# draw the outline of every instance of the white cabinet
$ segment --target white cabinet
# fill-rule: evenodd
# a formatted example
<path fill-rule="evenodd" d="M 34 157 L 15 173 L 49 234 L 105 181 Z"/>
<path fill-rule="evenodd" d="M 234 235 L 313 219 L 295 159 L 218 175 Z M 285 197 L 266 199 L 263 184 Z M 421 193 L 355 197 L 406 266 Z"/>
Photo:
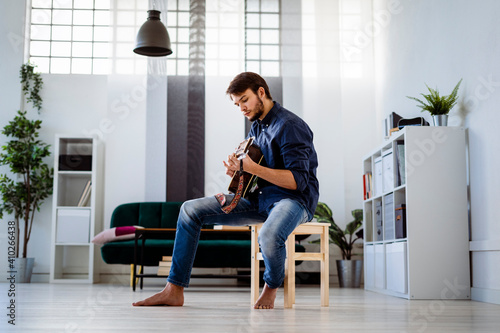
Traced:
<path fill-rule="evenodd" d="M 57 135 L 55 141 L 55 148 L 52 228 L 50 282 L 95 283 L 98 275 L 95 268 L 95 264 L 98 253 L 95 245 L 91 243 L 92 238 L 101 230 L 101 205 L 97 205 L 101 187 L 100 174 L 100 148 L 96 138 L 92 137 L 73 137 Z"/>
<path fill-rule="evenodd" d="M 406 273 L 407 269 L 407 261 L 406 257 L 407 253 L 406 248 L 407 244 L 404 242 L 386 243 L 385 251 L 387 267 L 386 273 L 387 279 L 387 289 L 398 293 L 405 294 L 407 291 L 407 277 Z"/>
<path fill-rule="evenodd" d="M 90 209 L 73 209 L 57 208 L 56 225 L 56 244 L 75 243 L 89 243 L 90 227 Z"/>
<path fill-rule="evenodd" d="M 364 251 L 365 267 L 365 276 L 364 283 L 366 288 L 369 289 L 373 289 L 375 286 L 375 245 L 371 244 L 366 246 L 365 247 Z"/>
<path fill-rule="evenodd" d="M 374 264 L 375 274 L 374 282 L 375 288 L 380 289 L 384 289 L 385 287 L 385 244 L 376 244 L 374 245 L 375 251 L 375 260 Z"/>
<path fill-rule="evenodd" d="M 466 156 L 465 129 L 456 127 L 407 127 L 393 134 L 390 139 L 366 156 L 363 161 L 363 174 L 374 173 L 372 189 L 383 188 L 364 201 L 364 213 L 365 289 L 409 299 L 470 299 L 470 282 Z"/>

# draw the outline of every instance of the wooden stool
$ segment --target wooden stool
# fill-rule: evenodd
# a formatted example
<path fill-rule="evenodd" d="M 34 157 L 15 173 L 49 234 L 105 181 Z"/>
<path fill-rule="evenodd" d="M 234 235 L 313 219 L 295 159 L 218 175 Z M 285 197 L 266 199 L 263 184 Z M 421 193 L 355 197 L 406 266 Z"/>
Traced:
<path fill-rule="evenodd" d="M 321 306 L 329 307 L 329 235 L 328 230 L 330 223 L 309 222 L 299 225 L 288 238 L 286 242 L 287 255 L 285 267 L 284 294 L 284 308 L 292 308 L 295 303 L 295 261 L 317 260 L 321 262 Z M 251 225 L 251 303 L 255 304 L 259 296 L 259 260 L 263 260 L 258 243 L 258 234 L 264 223 Z M 295 236 L 300 234 L 320 234 L 320 253 L 295 253 Z"/>

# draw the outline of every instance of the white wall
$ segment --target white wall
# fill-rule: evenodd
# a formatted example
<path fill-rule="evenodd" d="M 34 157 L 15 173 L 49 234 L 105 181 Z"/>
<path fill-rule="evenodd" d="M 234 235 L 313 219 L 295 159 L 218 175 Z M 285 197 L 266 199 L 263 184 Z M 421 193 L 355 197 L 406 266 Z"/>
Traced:
<path fill-rule="evenodd" d="M 472 271 L 472 298 L 500 304 L 500 245 L 500 229 L 497 206 L 500 177 L 498 173 L 500 142 L 500 114 L 497 109 L 500 102 L 500 27 L 497 23 L 500 2 L 493 0 L 470 1 L 464 0 L 418 1 L 404 0 L 400 1 L 374 0 L 374 14 L 390 7 L 395 9 L 388 20 L 380 21 L 382 28 L 377 35 L 375 51 L 376 61 L 376 79 L 377 112 L 383 117 L 394 111 L 405 117 L 425 116 L 431 123 L 429 114 L 422 114 L 412 101 L 404 96 L 417 96 L 425 91 L 425 83 L 434 88 L 438 87 L 443 94 L 449 94 L 460 78 L 464 80 L 459 92 L 461 105 L 453 110 L 449 125 L 462 125 L 469 129 L 469 147 Z"/>
<path fill-rule="evenodd" d="M 230 179 L 225 173 L 225 169 L 222 162 L 228 159 L 227 157 L 245 137 L 245 125 L 244 118 L 239 110 L 225 93 L 233 77 L 215 77 L 207 76 L 205 87 L 206 90 L 205 97 L 206 102 L 205 107 L 205 193 L 208 196 L 227 191 Z"/>

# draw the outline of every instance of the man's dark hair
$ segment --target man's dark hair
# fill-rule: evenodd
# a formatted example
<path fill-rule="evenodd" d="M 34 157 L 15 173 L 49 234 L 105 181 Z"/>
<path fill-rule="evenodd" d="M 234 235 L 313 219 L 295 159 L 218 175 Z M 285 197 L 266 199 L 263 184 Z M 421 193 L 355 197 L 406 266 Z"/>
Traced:
<path fill-rule="evenodd" d="M 231 82 L 225 93 L 229 95 L 234 94 L 241 94 L 247 90 L 247 89 L 251 89 L 256 95 L 259 88 L 263 87 L 266 95 L 268 99 L 272 100 L 272 97 L 270 93 L 269 88 L 265 80 L 259 75 L 255 73 L 251 72 L 244 72 L 237 75 Z"/>

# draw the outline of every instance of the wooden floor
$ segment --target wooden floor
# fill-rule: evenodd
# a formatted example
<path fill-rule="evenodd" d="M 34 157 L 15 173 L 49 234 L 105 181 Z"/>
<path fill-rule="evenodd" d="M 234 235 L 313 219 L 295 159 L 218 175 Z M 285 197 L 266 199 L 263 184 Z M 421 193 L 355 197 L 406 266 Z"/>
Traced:
<path fill-rule="evenodd" d="M 296 304 L 293 309 L 283 309 L 283 292 L 280 288 L 275 310 L 253 310 L 250 306 L 250 287 L 240 287 L 198 286 L 187 289 L 185 295 L 186 302 L 184 307 L 132 307 L 131 302 L 145 298 L 159 290 L 155 287 L 145 287 L 143 291 L 132 292 L 128 286 L 99 284 L 93 285 L 46 284 L 16 284 L 16 300 L 15 327 L 7 323 L 6 311 L 7 284 L 2 283 L 0 332 L 193 332 L 345 332 L 500 332 L 500 306 L 472 301 L 410 301 L 365 291 L 361 289 L 330 289 L 330 307 L 319 307 L 319 286 L 296 286 Z"/>

